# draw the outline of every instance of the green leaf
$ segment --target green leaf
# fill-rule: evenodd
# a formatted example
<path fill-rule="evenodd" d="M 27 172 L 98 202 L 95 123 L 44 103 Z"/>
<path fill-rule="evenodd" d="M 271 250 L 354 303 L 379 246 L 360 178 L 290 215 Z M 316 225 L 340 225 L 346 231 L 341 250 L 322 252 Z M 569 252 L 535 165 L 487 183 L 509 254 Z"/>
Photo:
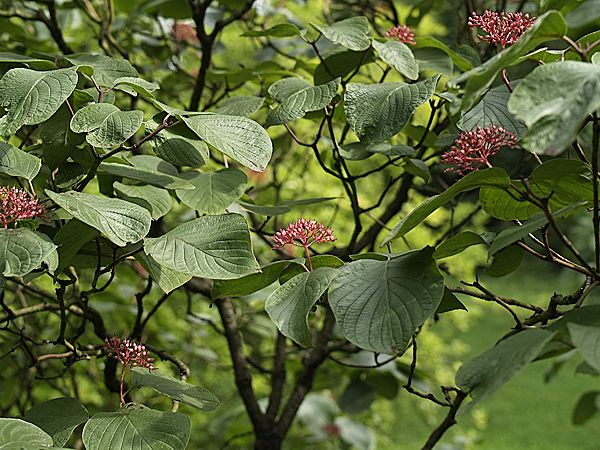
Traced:
<path fill-rule="evenodd" d="M 575 425 L 583 425 L 590 419 L 600 411 L 600 391 L 590 391 L 582 395 L 579 399 L 573 411 L 572 422 Z"/>
<path fill-rule="evenodd" d="M 600 18 L 600 0 L 589 0 L 582 2 L 575 2 L 579 4 L 565 16 L 569 27 L 574 28 L 579 28 L 591 24 Z"/>
<path fill-rule="evenodd" d="M 259 124 L 250 119 L 243 117 L 207 113 L 189 117 L 182 118 L 187 126 L 203 140 L 220 151 L 255 171 L 264 171 L 272 155 L 272 143 L 268 134 Z"/>
<path fill-rule="evenodd" d="M 494 240 L 491 244 L 489 250 L 489 255 L 491 256 L 503 249 L 524 238 L 529 234 L 541 228 L 548 223 L 548 219 L 544 213 L 540 213 L 531 219 L 521 224 L 510 227 L 502 231 Z M 563 218 L 579 210 L 584 209 L 588 202 L 581 202 L 560 209 L 552 213 L 552 216 L 556 218 Z"/>
<path fill-rule="evenodd" d="M 41 160 L 37 157 L 4 142 L 0 142 L 0 172 L 5 173 L 12 176 L 25 178 L 32 181 L 39 172 L 41 167 Z"/>
<path fill-rule="evenodd" d="M 501 250 L 496 253 L 491 264 L 485 270 L 486 274 L 493 277 L 503 277 L 513 272 L 521 265 L 525 252 L 522 248 L 515 245 L 511 245 Z"/>
<path fill-rule="evenodd" d="M 486 186 L 481 188 L 479 195 L 479 200 L 484 211 L 493 217 L 505 220 L 526 220 L 530 218 L 541 211 L 537 206 L 527 200 L 517 200 L 522 195 L 512 187 L 504 188 L 500 188 L 492 186 Z M 525 190 L 523 182 L 518 180 L 513 180 L 511 183 Z"/>
<path fill-rule="evenodd" d="M 277 107 L 269 112 L 266 119 L 266 126 L 270 126 L 274 125 L 287 123 L 303 117 L 308 112 L 321 110 L 327 106 L 335 96 L 339 86 L 340 78 L 335 79 L 326 84 L 315 86 L 306 86 L 298 90 L 295 89 L 298 85 L 294 78 L 286 78 L 276 82 L 269 88 L 269 92 L 276 98 L 281 98 L 281 92 L 288 92 L 285 97 Z M 285 88 L 280 86 L 285 84 Z"/>
<path fill-rule="evenodd" d="M 529 178 L 530 189 L 539 197 L 550 197 L 549 203 L 552 208 L 560 207 L 583 201 L 593 201 L 593 186 L 591 169 L 590 165 L 579 160 L 573 160 L 558 158 L 554 158 L 536 167 Z"/>
<path fill-rule="evenodd" d="M 76 219 L 72 219 L 59 229 L 54 238 L 54 243 L 58 246 L 59 264 L 56 270 L 59 273 L 70 264 L 73 259 L 77 254 L 84 244 L 99 236 L 99 231 L 92 227 Z"/>
<path fill-rule="evenodd" d="M 467 59 L 455 51 L 451 49 L 445 44 L 437 39 L 433 37 L 427 36 L 422 37 L 416 37 L 416 48 L 432 48 L 439 49 L 451 58 L 454 65 L 463 71 L 470 70 L 473 66 L 472 62 Z"/>
<path fill-rule="evenodd" d="M 71 120 L 70 126 L 72 131 L 78 133 L 86 133 L 86 140 L 91 146 L 102 148 L 110 148 L 122 144 L 139 130 L 143 120 L 143 113 L 140 111 L 122 111 L 114 105 L 107 103 L 93 103 L 77 111 Z"/>
<path fill-rule="evenodd" d="M 135 254 L 135 259 L 147 270 L 150 276 L 166 294 L 188 282 L 192 277 L 192 275 L 181 273 L 159 264 L 151 257 L 141 252 Z"/>
<path fill-rule="evenodd" d="M 76 427 L 80 424 L 88 420 L 88 413 L 84 406 L 76 399 L 68 397 L 54 399 L 37 404 L 26 413 L 24 419 L 29 422 L 35 424 L 51 436 L 53 441 L 54 446 L 60 447 L 65 445 Z"/>
<path fill-rule="evenodd" d="M 495 186 L 503 188 L 508 187 L 509 181 L 508 176 L 504 170 L 499 168 L 493 168 L 480 171 L 472 172 L 461 179 L 440 194 L 429 198 L 423 202 L 413 210 L 397 225 L 393 229 L 385 238 L 382 243 L 382 246 L 404 235 L 414 228 L 440 207 L 447 203 L 460 193 L 480 187 L 485 186 Z"/>
<path fill-rule="evenodd" d="M 220 103 L 215 112 L 219 114 L 235 116 L 241 116 L 248 117 L 257 112 L 264 104 L 264 98 L 255 96 L 234 96 L 226 99 Z"/>
<path fill-rule="evenodd" d="M 147 96 L 152 96 L 152 93 L 160 88 L 158 84 L 151 82 L 149 82 L 141 78 L 135 77 L 121 77 L 114 80 L 113 84 L 113 88 L 120 89 L 125 91 L 134 95 L 137 93 Z"/>
<path fill-rule="evenodd" d="M 347 85 L 345 96 L 345 111 L 350 125 L 361 141 L 367 143 L 384 141 L 396 135 L 403 128 L 417 108 L 428 101 L 434 93 L 439 76 L 437 76 L 414 84 L 396 83 L 367 84 L 351 83 Z"/>
<path fill-rule="evenodd" d="M 522 144 L 527 149 L 536 153 L 555 156 L 567 148 L 576 137 L 588 116 L 600 108 L 600 66 L 593 64 L 571 61 L 541 65 L 535 69 L 518 84 L 510 98 L 508 105 L 510 111 L 527 125 L 528 131 Z"/>
<path fill-rule="evenodd" d="M 454 72 L 454 66 L 451 58 L 441 50 L 434 48 L 415 48 L 413 53 L 421 71 L 428 70 L 451 77 Z"/>
<path fill-rule="evenodd" d="M 7 112 L 0 123 L 0 135 L 9 135 L 13 134 L 24 125 L 33 125 L 41 123 L 50 118 L 73 92 L 77 84 L 78 78 L 77 72 L 73 68 L 45 71 L 38 71 L 22 68 L 16 68 L 8 71 L 0 81 L 0 104 Z"/>
<path fill-rule="evenodd" d="M 43 263 L 50 267 L 51 259 L 55 257 L 55 253 L 56 245 L 46 236 L 42 234 L 31 230 L 27 228 L 18 228 L 14 229 L 0 228 L 0 268 L 4 276 L 22 276 L 32 271 L 41 267 Z"/>
<path fill-rule="evenodd" d="M 179 199 L 185 204 L 203 214 L 216 214 L 221 213 L 244 194 L 246 188 L 247 178 L 244 173 L 234 168 L 228 168 L 220 171 L 207 173 L 195 172 L 186 172 L 181 176 L 189 181 L 195 188 L 191 190 L 177 190 L 176 193 Z"/>
<path fill-rule="evenodd" d="M 422 179 L 427 183 L 428 183 L 430 179 L 430 175 L 429 168 L 425 162 L 419 159 L 410 158 L 405 160 L 405 164 L 403 167 L 405 171 L 413 175 Z"/>
<path fill-rule="evenodd" d="M 356 52 L 349 50 L 345 50 L 342 48 L 337 48 L 330 54 L 324 57 L 323 62 L 320 63 L 315 70 L 313 76 L 314 83 L 317 85 L 326 83 L 338 77 L 344 77 L 352 73 L 362 65 L 374 61 L 374 54 L 371 48 L 361 52 Z"/>
<path fill-rule="evenodd" d="M 116 163 L 102 162 L 98 169 L 98 173 L 108 173 L 117 176 L 145 182 L 159 187 L 163 187 L 167 189 L 193 189 L 193 184 L 177 176 L 140 166 L 136 167 L 125 164 Z"/>
<path fill-rule="evenodd" d="M 137 78 L 139 75 L 130 62 L 124 59 L 114 59 L 104 55 L 81 54 L 65 56 L 65 59 L 76 66 L 90 66 L 93 70 L 93 78 L 100 87 L 110 88 L 114 86 L 116 80 L 123 78 Z"/>
<path fill-rule="evenodd" d="M 235 214 L 228 214 L 216 216 L 205 216 L 183 224 L 175 228 L 159 238 L 145 238 L 145 252 L 159 263 L 179 272 L 201 277 L 216 279 L 233 279 L 260 270 L 252 251 L 250 237 L 247 223 L 241 215 Z"/>
<path fill-rule="evenodd" d="M 25 64 L 30 67 L 34 69 L 39 70 L 52 69 L 56 67 L 54 62 L 50 60 L 39 58 L 32 57 L 9 52 L 0 52 L 0 64 L 12 63 Z"/>
<path fill-rule="evenodd" d="M 0 449 L 5 450 L 31 450 L 52 447 L 53 443 L 51 436 L 35 425 L 20 419 L 8 418 L 0 418 Z"/>
<path fill-rule="evenodd" d="M 468 248 L 475 245 L 489 245 L 488 236 L 482 236 L 476 233 L 469 231 L 465 231 L 459 233 L 443 242 L 438 246 L 433 254 L 433 259 L 441 259 L 456 255 Z"/>
<path fill-rule="evenodd" d="M 247 37 L 291 37 L 300 35 L 300 31 L 295 25 L 288 23 L 281 23 L 273 26 L 265 30 L 253 30 L 245 32 L 240 36 Z"/>
<path fill-rule="evenodd" d="M 280 283 L 285 283 L 293 277 L 306 271 L 309 265 L 305 258 L 296 258 L 298 259 L 292 260 L 298 264 L 290 264 L 282 273 L 279 278 Z M 311 258 L 313 269 L 320 268 L 339 268 L 343 266 L 344 262 L 336 256 L 323 254 L 325 255 L 316 255 Z"/>
<path fill-rule="evenodd" d="M 132 383 L 134 387 L 146 386 L 177 401 L 187 404 L 204 411 L 212 411 L 220 404 L 219 399 L 213 394 L 204 388 L 187 383 L 163 373 L 158 369 L 151 371 L 139 367 L 135 367 L 131 370 L 132 376 Z"/>
<path fill-rule="evenodd" d="M 191 427 L 189 418 L 185 415 L 168 412 L 155 411 L 140 405 L 124 408 L 116 412 L 102 412 L 94 415 L 85 425 L 82 437 L 86 450 L 105 450 L 109 449 L 130 450 L 152 450 L 157 449 L 184 450 L 189 442 Z"/>
<path fill-rule="evenodd" d="M 284 214 L 291 211 L 290 207 L 286 205 L 259 205 L 252 203 L 244 202 L 240 201 L 239 203 L 242 208 L 253 213 L 268 216 L 272 216 Z"/>
<path fill-rule="evenodd" d="M 582 325 L 575 323 L 568 323 L 567 326 L 572 341 L 575 346 L 583 357 L 586 362 L 597 371 L 600 371 L 600 327 Z"/>
<path fill-rule="evenodd" d="M 166 161 L 178 166 L 188 166 L 196 168 L 205 165 L 209 160 L 209 150 L 207 144 L 199 139 L 185 124 L 178 124 L 159 132 L 151 141 L 156 155 Z M 148 122 L 154 130 L 159 124 L 152 121 Z"/>
<path fill-rule="evenodd" d="M 329 302 L 343 335 L 351 342 L 363 349 L 386 354 L 402 354 L 408 345 L 413 334 L 435 311 L 440 303 L 444 292 L 444 281 L 432 258 L 433 248 L 427 247 L 423 250 L 411 252 L 383 261 L 364 259 L 352 262 L 340 269 L 340 274 L 334 281 L 329 291 Z"/>
<path fill-rule="evenodd" d="M 467 311 L 466 306 L 445 286 L 443 296 L 441 301 L 438 307 L 435 312 L 435 314 L 440 314 L 456 310 L 463 310 Z"/>
<path fill-rule="evenodd" d="M 558 11 L 550 11 L 539 17 L 531 28 L 527 30 L 519 40 L 482 64 L 452 80 L 452 85 L 457 88 L 461 83 L 466 83 L 463 96 L 462 108 L 467 111 L 475 104 L 492 84 L 498 74 L 520 56 L 525 54 L 543 42 L 561 38 L 566 34 L 567 28 L 564 18 Z"/>
<path fill-rule="evenodd" d="M 463 113 L 460 121 L 458 125 L 461 130 L 472 130 L 478 127 L 486 127 L 492 125 L 497 125 L 518 136 L 523 136 L 527 130 L 524 124 L 515 118 L 508 110 L 508 100 L 511 95 L 506 86 L 502 85 L 491 89 L 487 92 L 479 103 L 470 110 Z"/>
<path fill-rule="evenodd" d="M 412 80 L 418 79 L 419 75 L 419 68 L 412 52 L 406 44 L 395 41 L 387 41 L 383 43 L 373 41 L 372 43 L 373 47 L 377 52 L 382 60 L 387 64 L 395 69 L 404 76 Z"/>
<path fill-rule="evenodd" d="M 338 399 L 338 403 L 342 411 L 351 414 L 356 414 L 367 411 L 375 400 L 376 398 L 376 393 L 374 387 L 369 383 L 356 378 L 347 386 Z"/>
<path fill-rule="evenodd" d="M 268 265 L 261 268 L 261 272 L 248 275 L 237 279 L 229 280 L 214 280 L 213 287 L 211 293 L 211 298 L 216 299 L 222 297 L 242 297 L 258 291 L 272 284 L 279 279 L 280 274 L 290 265 L 295 262 L 288 260 L 286 261 L 276 261 Z"/>
<path fill-rule="evenodd" d="M 312 25 L 319 31 L 329 40 L 334 43 L 354 51 L 360 51 L 368 49 L 371 44 L 371 40 L 369 36 L 369 20 L 365 17 L 354 17 L 337 22 L 329 26 L 324 26 Z"/>
<path fill-rule="evenodd" d="M 535 359 L 542 349 L 553 338 L 553 333 L 539 329 L 531 329 L 520 332 L 501 341 L 494 347 L 461 366 L 456 375 L 456 383 L 459 388 L 468 392 L 472 398 L 471 406 L 487 398 L 495 391 L 507 382 L 522 369 Z"/>
<path fill-rule="evenodd" d="M 119 246 L 124 246 L 129 242 L 138 242 L 147 234 L 150 228 L 151 218 L 149 211 L 141 206 L 123 200 L 72 191 L 61 194 L 46 190 L 46 194 L 56 203 L 76 218 L 102 232 L 110 241 Z"/>
<path fill-rule="evenodd" d="M 113 187 L 118 197 L 129 202 L 137 204 L 147 209 L 151 214 L 153 220 L 156 220 L 168 213 L 172 207 L 172 200 L 170 195 L 167 190 L 148 185 L 132 185 L 115 182 Z"/>
<path fill-rule="evenodd" d="M 303 347 L 312 347 L 311 335 L 308 323 L 308 315 L 319 299 L 325 292 L 339 271 L 333 268 L 318 268 L 311 272 L 304 272 L 295 276 L 277 289 L 266 300 L 265 309 L 281 333 Z"/>

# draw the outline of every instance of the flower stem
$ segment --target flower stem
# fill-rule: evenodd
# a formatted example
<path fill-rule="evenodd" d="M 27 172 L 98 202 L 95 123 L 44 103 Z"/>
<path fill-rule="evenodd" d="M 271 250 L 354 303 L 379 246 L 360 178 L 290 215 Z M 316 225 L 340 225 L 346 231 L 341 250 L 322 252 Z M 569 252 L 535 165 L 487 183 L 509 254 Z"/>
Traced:
<path fill-rule="evenodd" d="M 310 255 L 310 253 L 308 245 L 305 244 L 304 247 L 306 255 L 309 268 L 309 269 L 312 273 L 313 270 L 313 267 Z"/>
<path fill-rule="evenodd" d="M 125 365 L 122 365 L 122 368 L 120 376 L 120 405 L 122 408 L 125 404 L 124 391 L 124 383 L 125 369 Z"/>

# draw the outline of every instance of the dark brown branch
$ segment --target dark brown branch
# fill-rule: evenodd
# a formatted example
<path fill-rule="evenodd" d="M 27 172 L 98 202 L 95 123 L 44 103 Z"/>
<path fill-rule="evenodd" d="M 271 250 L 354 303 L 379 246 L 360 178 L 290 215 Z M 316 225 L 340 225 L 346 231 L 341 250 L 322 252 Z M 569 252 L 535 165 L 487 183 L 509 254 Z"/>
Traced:
<path fill-rule="evenodd" d="M 456 415 L 462 403 L 468 395 L 466 393 L 457 389 L 456 396 L 448 413 L 440 425 L 432 432 L 424 446 L 423 445 L 422 450 L 428 450 L 433 449 L 448 429 L 457 423 L 456 420 Z"/>

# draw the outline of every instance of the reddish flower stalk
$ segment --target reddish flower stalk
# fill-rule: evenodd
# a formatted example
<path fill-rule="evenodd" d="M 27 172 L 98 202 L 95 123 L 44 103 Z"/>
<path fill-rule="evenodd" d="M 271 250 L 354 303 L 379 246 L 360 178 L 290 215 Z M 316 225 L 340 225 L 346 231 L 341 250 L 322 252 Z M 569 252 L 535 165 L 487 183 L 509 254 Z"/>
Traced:
<path fill-rule="evenodd" d="M 398 25 L 388 30 L 385 34 L 386 37 L 395 39 L 402 43 L 414 45 L 416 44 L 415 35 L 411 28 L 405 25 Z"/>
<path fill-rule="evenodd" d="M 46 212 L 44 207 L 39 201 L 24 190 L 13 187 L 0 187 L 0 222 L 6 229 L 11 224 L 13 224 L 20 220 L 31 219 L 44 216 Z"/>
<path fill-rule="evenodd" d="M 464 175 L 464 172 L 475 171 L 482 167 L 493 167 L 489 159 L 498 153 L 501 147 L 505 146 L 510 147 L 514 146 L 517 141 L 517 136 L 501 127 L 494 125 L 483 128 L 478 126 L 475 130 L 461 132 L 450 149 L 442 155 L 442 162 L 453 165 L 445 171 L 454 171 L 460 175 Z"/>
<path fill-rule="evenodd" d="M 486 11 L 480 16 L 474 11 L 468 21 L 468 25 L 472 27 L 479 27 L 487 34 L 478 36 L 480 39 L 490 44 L 498 44 L 503 48 L 516 42 L 523 34 L 526 30 L 532 26 L 536 19 L 534 16 L 530 18 L 528 14 L 523 14 L 522 12 L 512 13 L 490 11 Z"/>
<path fill-rule="evenodd" d="M 134 367 L 140 367 L 145 368 L 151 371 L 157 369 L 153 363 L 154 359 L 149 357 L 145 346 L 128 339 L 122 340 L 115 336 L 110 339 L 106 339 L 103 347 L 108 355 L 118 360 L 122 366 L 121 372 L 119 380 L 120 384 L 120 405 L 125 406 L 124 387 L 124 378 L 126 369 L 130 370 Z"/>
<path fill-rule="evenodd" d="M 274 244 L 272 248 L 275 250 L 279 249 L 288 244 L 304 248 L 309 266 L 310 271 L 314 270 L 310 256 L 309 248 L 316 243 L 321 243 L 332 242 L 336 240 L 332 230 L 316 220 L 300 218 L 295 222 L 291 223 L 285 228 L 281 229 L 275 233 L 273 240 Z"/>

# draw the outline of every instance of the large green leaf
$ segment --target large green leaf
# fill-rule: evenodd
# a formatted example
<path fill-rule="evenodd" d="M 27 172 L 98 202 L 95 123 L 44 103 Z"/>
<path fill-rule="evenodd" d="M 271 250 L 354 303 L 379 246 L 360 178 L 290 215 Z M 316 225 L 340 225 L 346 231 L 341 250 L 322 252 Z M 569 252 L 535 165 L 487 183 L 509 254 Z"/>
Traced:
<path fill-rule="evenodd" d="M 113 89 L 117 89 L 122 90 L 129 93 L 133 95 L 140 94 L 147 96 L 152 96 L 152 92 L 159 89 L 159 85 L 155 83 L 146 81 L 146 80 L 136 77 L 121 77 L 114 80 L 113 85 Z"/>
<path fill-rule="evenodd" d="M 142 252 L 140 252 L 135 255 L 135 259 L 147 270 L 150 276 L 166 294 L 188 282 L 193 276 L 189 274 L 184 274 L 157 263 L 153 258 Z"/>
<path fill-rule="evenodd" d="M 216 216 L 205 216 L 183 224 L 175 228 L 159 238 L 146 238 L 145 243 L 145 251 L 159 263 L 179 272 L 201 277 L 217 279 L 230 279 L 239 277 L 259 270 L 258 264 L 252 252 L 248 225 L 242 216 L 237 214 L 228 214 Z"/>
<path fill-rule="evenodd" d="M 596 370 L 600 372 L 600 327 L 582 325 L 575 323 L 568 323 L 567 326 L 572 341 L 587 363 Z"/>
<path fill-rule="evenodd" d="M 302 87 L 297 84 L 294 78 L 285 78 L 278 81 L 271 86 L 269 90 L 270 93 L 274 92 L 279 93 L 286 90 L 288 93 L 278 106 L 269 112 L 266 119 L 266 126 L 281 124 L 287 123 L 303 117 L 308 112 L 321 110 L 327 106 L 335 96 L 339 86 L 340 78 L 337 78 L 323 85 L 313 86 L 307 85 Z M 289 87 L 279 87 L 286 84 L 293 85 Z M 297 91 L 291 87 L 301 87 Z M 281 99 L 280 95 L 273 96 Z"/>
<path fill-rule="evenodd" d="M 466 83 L 463 96 L 462 107 L 465 111 L 471 109 L 491 85 L 501 70 L 508 66 L 520 56 L 525 54 L 544 41 L 562 38 L 566 33 L 567 29 L 564 18 L 559 12 L 551 11 L 539 17 L 533 26 L 527 30 L 519 40 L 482 64 L 452 80 L 453 86 Z"/>
<path fill-rule="evenodd" d="M 5 450 L 34 450 L 51 447 L 53 444 L 52 437 L 35 425 L 20 419 L 8 418 L 0 418 L 0 449 Z"/>
<path fill-rule="evenodd" d="M 31 181 L 38 173 L 41 167 L 41 160 L 37 157 L 4 142 L 0 142 L 0 172 L 13 176 L 26 178 Z"/>
<path fill-rule="evenodd" d="M 282 334 L 304 347 L 312 347 L 310 330 L 308 324 L 308 315 L 319 299 L 325 292 L 338 273 L 338 269 L 323 267 L 310 272 L 304 272 L 295 276 L 282 285 L 269 296 L 265 304 L 265 309 Z"/>
<path fill-rule="evenodd" d="M 151 218 L 149 211 L 141 206 L 123 200 L 96 195 L 72 191 L 61 194 L 46 190 L 47 195 L 56 203 L 76 218 L 100 231 L 117 246 L 124 246 L 129 242 L 139 242 L 150 230 Z"/>
<path fill-rule="evenodd" d="M 185 415 L 168 412 L 155 411 L 140 405 L 134 405 L 115 412 L 102 412 L 95 415 L 87 422 L 84 428 L 82 437 L 86 450 L 106 450 L 110 449 L 127 450 L 185 450 L 189 440 L 191 427 L 189 418 Z"/>
<path fill-rule="evenodd" d="M 393 67 L 404 76 L 412 80 L 418 79 L 419 75 L 419 68 L 412 52 L 406 44 L 395 41 L 387 41 L 383 43 L 373 41 L 372 45 L 379 55 L 380 58 L 387 64 Z"/>
<path fill-rule="evenodd" d="M 209 161 L 209 150 L 207 144 L 199 139 L 188 127 L 181 123 L 163 130 L 158 133 L 151 141 L 156 155 L 166 161 L 178 166 L 201 167 Z M 154 130 L 159 124 L 150 120 L 147 124 Z"/>
<path fill-rule="evenodd" d="M 30 67 L 37 70 L 52 69 L 56 67 L 55 63 L 52 61 L 47 59 L 39 58 L 32 57 L 9 52 L 0 52 L 0 64 L 12 63 L 25 64 Z"/>
<path fill-rule="evenodd" d="M 206 173 L 194 172 L 187 172 L 181 175 L 195 186 L 193 190 L 177 190 L 176 194 L 183 203 L 203 214 L 216 214 L 221 213 L 244 194 L 246 187 L 247 178 L 244 173 L 234 168 L 229 168 L 219 171 Z"/>
<path fill-rule="evenodd" d="M 441 301 L 444 291 L 444 281 L 432 258 L 433 248 L 427 247 L 422 250 L 407 253 L 384 261 L 365 259 L 352 262 L 340 269 L 340 275 L 333 281 L 329 293 L 329 301 L 341 331 L 348 340 L 363 349 L 385 354 L 400 354 L 404 352 L 414 332 L 434 313 Z"/>
<path fill-rule="evenodd" d="M 369 20 L 365 17 L 354 17 L 337 22 L 329 26 L 324 26 L 312 25 L 318 30 L 329 40 L 334 43 L 354 51 L 360 51 L 368 49 L 371 44 L 371 40 L 369 36 Z"/>
<path fill-rule="evenodd" d="M 59 264 L 57 268 L 57 272 L 61 272 L 65 267 L 69 266 L 73 259 L 84 245 L 99 235 L 99 231 L 92 227 L 76 219 L 72 219 L 59 229 L 53 238 L 54 242 L 58 246 Z"/>
<path fill-rule="evenodd" d="M 521 199 L 521 194 L 511 187 L 507 188 L 500 188 L 492 186 L 486 186 L 481 188 L 479 195 L 479 199 L 483 210 L 493 217 L 505 220 L 525 220 L 530 218 L 541 211 L 541 209 L 526 199 Z M 523 182 L 518 180 L 513 180 L 512 184 L 520 187 L 524 190 Z"/>
<path fill-rule="evenodd" d="M 50 267 L 56 255 L 55 251 L 56 245 L 46 236 L 42 234 L 31 230 L 27 228 L 10 229 L 6 228 L 0 228 L 0 267 L 1 273 L 5 276 L 22 276 L 32 271 L 41 267 L 43 263 Z"/>
<path fill-rule="evenodd" d="M 115 182 L 113 187 L 117 196 L 125 200 L 139 205 L 147 209 L 151 214 L 153 220 L 156 220 L 169 212 L 172 207 L 172 200 L 170 195 L 167 190 L 148 185 L 132 185 Z"/>
<path fill-rule="evenodd" d="M 244 117 L 205 113 L 183 118 L 186 125 L 204 141 L 244 165 L 256 171 L 264 171 L 272 155 L 272 143 L 268 134 L 259 124 L 252 120 Z"/>
<path fill-rule="evenodd" d="M 414 84 L 396 83 L 366 84 L 353 83 L 348 84 L 345 95 L 345 109 L 349 124 L 362 142 L 368 143 L 384 141 L 394 136 L 403 128 L 417 108 L 429 100 L 434 93 L 439 75 Z"/>
<path fill-rule="evenodd" d="M 65 59 L 76 66 L 90 66 L 93 70 L 93 78 L 100 87 L 112 88 L 115 84 L 116 80 L 123 78 L 138 78 L 138 71 L 132 66 L 130 62 L 124 59 L 111 58 L 105 55 L 83 54 L 65 56 Z"/>
<path fill-rule="evenodd" d="M 84 406 L 76 399 L 69 397 L 57 398 L 37 404 L 28 411 L 23 419 L 38 426 L 52 437 L 53 443 L 56 447 L 64 446 L 77 426 L 88 419 L 88 413 Z"/>
<path fill-rule="evenodd" d="M 486 127 L 492 125 L 497 125 L 518 136 L 522 136 L 526 131 L 525 125 L 514 117 L 508 110 L 508 102 L 510 94 L 505 84 L 491 89 L 487 92 L 479 103 L 470 110 L 463 114 L 459 123 L 459 127 L 464 130 L 471 130 L 477 127 Z"/>
<path fill-rule="evenodd" d="M 234 96 L 226 99 L 220 103 L 215 112 L 219 114 L 248 117 L 257 112 L 262 106 L 264 102 L 264 98 L 255 96 Z"/>
<path fill-rule="evenodd" d="M 340 77 L 344 77 L 352 73 L 364 64 L 374 61 L 374 51 L 370 48 L 361 52 L 356 52 L 339 47 L 325 56 L 323 60 L 314 71 L 313 78 L 315 84 L 323 84 Z"/>
<path fill-rule="evenodd" d="M 459 388 L 468 392 L 473 399 L 472 405 L 487 398 L 533 360 L 553 337 L 553 333 L 539 329 L 531 329 L 516 334 L 501 341 L 494 347 L 461 366 L 456 375 L 456 383 Z"/>
<path fill-rule="evenodd" d="M 169 189 L 193 189 L 193 185 L 189 182 L 175 175 L 141 166 L 131 166 L 126 164 L 102 162 L 97 170 L 101 173 L 108 173 L 117 176 L 145 182 L 159 187 L 163 187 Z"/>
<path fill-rule="evenodd" d="M 136 387 L 145 386 L 149 387 L 173 399 L 187 404 L 204 411 L 212 411 L 220 404 L 219 399 L 207 389 L 187 383 L 163 373 L 158 369 L 151 371 L 147 369 L 137 367 L 132 369 L 132 385 Z"/>
<path fill-rule="evenodd" d="M 0 124 L 0 135 L 9 135 L 14 133 L 24 125 L 34 125 L 43 122 L 52 116 L 75 89 L 78 79 L 77 71 L 72 68 L 47 71 L 38 71 L 22 68 L 16 68 L 8 71 L 0 81 L 0 104 L 7 112 Z"/>
<path fill-rule="evenodd" d="M 93 103 L 77 111 L 71 120 L 70 126 L 72 131 L 78 133 L 86 133 L 86 139 L 89 144 L 95 147 L 104 148 L 110 148 L 122 144 L 139 130 L 143 120 L 143 113 L 140 111 L 122 111 L 117 107 L 109 103 Z"/>
<path fill-rule="evenodd" d="M 406 234 L 430 215 L 439 208 L 454 198 L 457 194 L 483 186 L 495 186 L 503 188 L 507 188 L 509 184 L 509 177 L 503 169 L 497 168 L 492 168 L 480 171 L 472 172 L 461 179 L 440 194 L 429 198 L 423 202 L 413 210 L 397 225 L 390 232 L 383 241 L 382 246 L 387 243 Z"/>
<path fill-rule="evenodd" d="M 589 115 L 600 108 L 600 65 L 571 61 L 566 61 L 543 65 L 535 69 L 519 83 L 511 96 L 508 104 L 510 111 L 527 125 L 528 131 L 522 145 L 532 152 L 554 156 L 562 152 L 575 138 Z"/>

